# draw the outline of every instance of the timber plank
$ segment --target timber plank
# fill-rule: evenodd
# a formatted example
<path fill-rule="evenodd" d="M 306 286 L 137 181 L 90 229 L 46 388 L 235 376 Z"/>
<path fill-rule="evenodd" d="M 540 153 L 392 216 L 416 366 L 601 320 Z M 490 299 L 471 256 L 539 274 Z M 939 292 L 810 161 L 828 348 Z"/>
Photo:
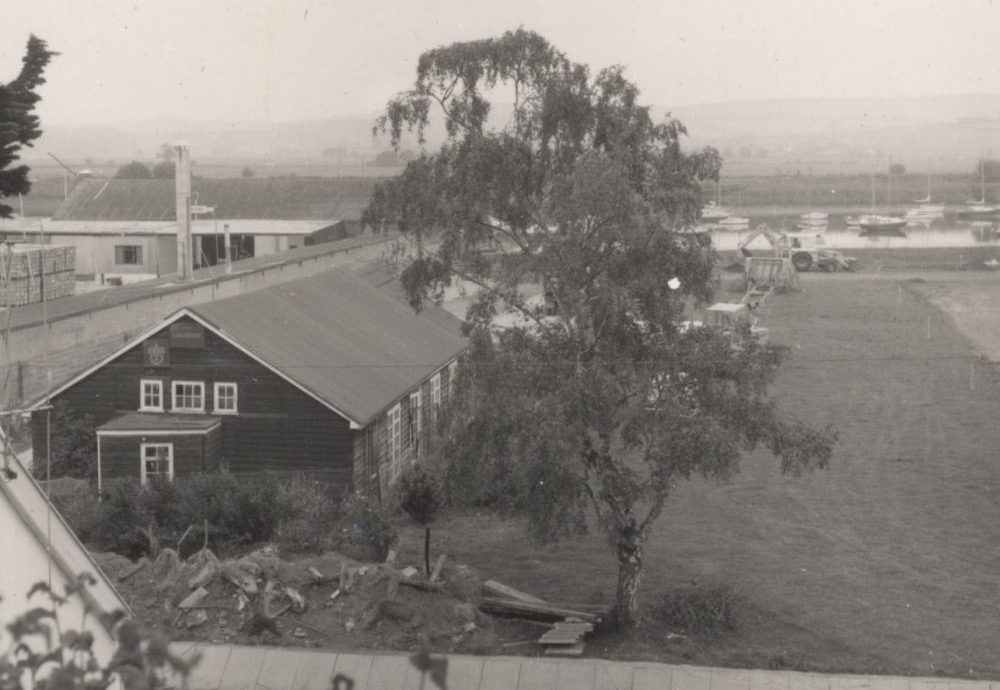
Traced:
<path fill-rule="evenodd" d="M 255 687 L 262 668 L 265 656 L 255 649 L 251 647 L 235 646 L 229 656 L 219 686 L 220 690 L 242 690 Z"/>
<path fill-rule="evenodd" d="M 559 661 L 526 658 L 522 661 L 517 690 L 550 690 L 557 684 Z"/>
<path fill-rule="evenodd" d="M 478 690 L 518 690 L 518 685 L 522 660 L 509 658 L 488 658 L 484 662 Z"/>
<path fill-rule="evenodd" d="M 301 650 L 270 648 L 264 652 L 262 665 L 255 686 L 250 686 L 258 690 L 284 690 L 293 686 L 301 657 L 310 655 L 315 653 Z"/>
<path fill-rule="evenodd" d="M 282 664 L 295 664 L 296 670 L 295 676 L 291 686 L 288 686 L 287 690 L 327 690 L 330 686 L 330 681 L 333 675 L 333 669 L 338 660 L 338 655 L 319 652 L 309 652 L 297 657 L 288 656 L 275 660 Z"/>
<path fill-rule="evenodd" d="M 592 663 L 583 661 L 568 660 L 559 662 L 557 683 L 553 690 L 595 690 L 596 665 Z"/>
<path fill-rule="evenodd" d="M 618 662 L 602 662 L 596 664 L 594 680 L 594 690 L 633 690 L 633 670 L 632 665 Z"/>
<path fill-rule="evenodd" d="M 391 656 L 377 655 L 372 661 L 366 684 L 362 684 L 355 680 L 355 687 L 360 687 L 369 690 L 402 690 L 421 687 L 421 673 L 411 662 L 409 656 L 395 655 Z M 428 678 L 423 682 L 424 687 L 433 687 L 433 683 Z"/>
<path fill-rule="evenodd" d="M 374 664 L 375 657 L 371 655 L 351 654 L 339 654 L 331 676 L 342 675 L 353 680 L 355 688 L 361 689 L 366 688 L 372 668 Z M 329 681 L 323 690 L 327 690 L 331 687 Z"/>
<path fill-rule="evenodd" d="M 482 601 L 479 608 L 485 612 L 501 615 L 529 617 L 544 620 L 558 620 L 570 617 L 576 617 L 588 622 L 596 623 L 600 621 L 599 616 L 583 612 L 546 605 L 517 601 L 506 600 L 486 597 Z"/>
<path fill-rule="evenodd" d="M 494 580 L 486 580 L 481 583 L 481 588 L 491 594 L 528 603 L 545 604 L 545 600 L 542 599 L 513 588 Z"/>

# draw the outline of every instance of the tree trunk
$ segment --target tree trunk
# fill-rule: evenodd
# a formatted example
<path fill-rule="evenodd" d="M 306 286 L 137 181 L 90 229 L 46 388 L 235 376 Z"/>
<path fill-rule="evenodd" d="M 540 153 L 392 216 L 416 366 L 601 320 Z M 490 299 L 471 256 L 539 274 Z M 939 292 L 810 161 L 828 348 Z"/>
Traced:
<path fill-rule="evenodd" d="M 430 564 L 430 545 L 431 529 L 428 525 L 425 529 L 424 555 L 425 561 L 425 570 L 428 577 L 431 573 Z"/>
<path fill-rule="evenodd" d="M 638 534 L 626 534 L 621 537 L 617 546 L 619 565 L 616 597 L 615 622 L 618 627 L 624 629 L 634 628 L 639 621 L 638 602 L 638 592 L 643 569 L 643 546 L 642 541 Z"/>

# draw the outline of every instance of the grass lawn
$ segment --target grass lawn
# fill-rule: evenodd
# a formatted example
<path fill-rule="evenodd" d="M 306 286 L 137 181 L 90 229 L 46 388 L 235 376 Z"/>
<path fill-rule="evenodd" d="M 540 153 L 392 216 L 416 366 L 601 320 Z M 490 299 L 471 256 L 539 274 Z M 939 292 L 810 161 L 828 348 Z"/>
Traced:
<path fill-rule="evenodd" d="M 1000 430 L 1000 378 L 990 365 L 976 363 L 974 390 L 970 390 L 971 347 L 925 299 L 892 280 L 862 275 L 808 274 L 801 292 L 776 296 L 764 318 L 773 340 L 792 347 L 792 356 L 774 389 L 783 409 L 814 424 L 832 424 L 841 434 L 831 469 L 797 478 L 780 476 L 775 461 L 762 452 L 746 459 L 740 475 L 728 485 L 696 480 L 678 486 L 648 545 L 643 600 L 652 605 L 663 592 L 688 585 L 729 585 L 740 599 L 740 624 L 734 633 L 710 640 L 666 638 L 667 628 L 653 623 L 634 640 L 596 639 L 588 648 L 590 654 L 707 664 L 1000 678 L 996 644 L 1000 636 Z M 447 553 L 508 584 L 564 604 L 610 602 L 614 592 L 615 562 L 599 533 L 547 547 L 531 546 L 519 521 L 464 514 L 445 517 L 435 526 L 434 551 Z M 407 530 L 404 541 L 416 551 L 420 532 Z"/>

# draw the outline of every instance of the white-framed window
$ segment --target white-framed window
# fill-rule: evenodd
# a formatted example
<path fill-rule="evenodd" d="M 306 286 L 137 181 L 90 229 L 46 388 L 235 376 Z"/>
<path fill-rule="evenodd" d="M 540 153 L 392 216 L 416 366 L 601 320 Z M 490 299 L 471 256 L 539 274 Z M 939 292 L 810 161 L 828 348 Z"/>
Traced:
<path fill-rule="evenodd" d="M 172 411 L 177 412 L 192 412 L 203 413 L 205 408 L 204 382 L 196 381 L 172 381 Z"/>
<path fill-rule="evenodd" d="M 145 485 L 150 478 L 159 477 L 172 480 L 174 475 L 173 458 L 173 443 L 141 443 L 140 460 L 141 483 Z"/>
<path fill-rule="evenodd" d="M 411 446 L 415 445 L 422 430 L 422 399 L 421 392 L 418 390 L 409 395 L 410 436 Z"/>
<path fill-rule="evenodd" d="M 389 456 L 389 477 L 391 483 L 400 475 L 402 459 L 401 426 L 401 406 L 397 404 L 387 413 L 387 436 Z"/>
<path fill-rule="evenodd" d="M 433 375 L 430 380 L 430 397 L 432 405 L 436 408 L 436 407 L 440 406 L 441 400 L 441 376 L 440 372 Z"/>
<path fill-rule="evenodd" d="M 449 401 L 451 400 L 454 390 L 458 367 L 458 361 L 454 360 L 448 366 L 448 372 L 449 376 L 448 381 L 448 393 Z"/>
<path fill-rule="evenodd" d="M 149 411 L 164 412 L 163 381 L 156 379 L 140 379 L 140 400 L 139 411 Z"/>
<path fill-rule="evenodd" d="M 236 383 L 222 383 L 218 382 L 214 384 L 214 412 L 218 414 L 236 414 L 238 411 L 238 387 Z"/>

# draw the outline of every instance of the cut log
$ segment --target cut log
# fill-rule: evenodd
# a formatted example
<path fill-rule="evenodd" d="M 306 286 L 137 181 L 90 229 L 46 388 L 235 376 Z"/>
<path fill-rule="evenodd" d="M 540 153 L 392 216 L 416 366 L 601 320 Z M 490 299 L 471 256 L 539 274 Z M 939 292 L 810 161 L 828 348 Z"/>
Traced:
<path fill-rule="evenodd" d="M 310 566 L 306 569 L 315 582 L 321 582 L 324 580 L 324 576 L 322 574 L 318 569 L 312 566 Z"/>
<path fill-rule="evenodd" d="M 492 595 L 529 603 L 543 604 L 547 603 L 542 599 L 520 591 L 496 581 L 492 580 L 485 580 L 481 585 L 483 590 Z"/>
<path fill-rule="evenodd" d="M 208 596 L 208 591 L 201 587 L 199 587 L 182 600 L 177 606 L 181 609 L 188 609 L 199 603 Z"/>
<path fill-rule="evenodd" d="M 447 558 L 446 554 L 441 554 L 437 559 L 430 578 L 430 582 L 437 582 L 440 578 L 443 567 Z"/>
<path fill-rule="evenodd" d="M 561 621 L 568 617 L 575 617 L 587 622 L 600 623 L 600 616 L 582 611 L 561 608 L 550 605 L 492 598 L 484 598 L 479 607 L 482 611 L 496 615 L 548 621 L 552 622 Z"/>

